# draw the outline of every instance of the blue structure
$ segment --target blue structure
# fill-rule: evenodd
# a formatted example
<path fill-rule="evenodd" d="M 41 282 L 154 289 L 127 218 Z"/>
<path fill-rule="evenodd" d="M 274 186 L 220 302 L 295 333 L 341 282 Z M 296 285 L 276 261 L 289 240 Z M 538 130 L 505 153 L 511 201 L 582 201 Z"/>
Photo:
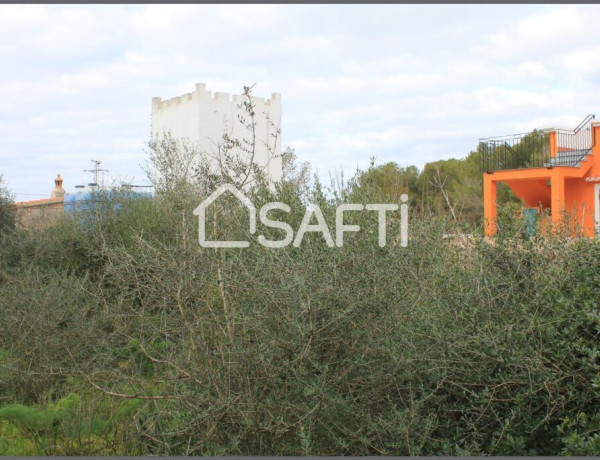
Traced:
<path fill-rule="evenodd" d="M 64 209 L 65 213 L 88 211 L 93 211 L 97 204 L 111 202 L 115 204 L 115 210 L 119 209 L 122 201 L 126 200 L 143 198 L 148 199 L 152 199 L 152 194 L 147 187 L 131 186 L 123 186 L 119 188 L 104 189 L 94 186 L 85 187 L 79 186 L 76 192 L 72 193 L 66 193 L 64 197 Z"/>

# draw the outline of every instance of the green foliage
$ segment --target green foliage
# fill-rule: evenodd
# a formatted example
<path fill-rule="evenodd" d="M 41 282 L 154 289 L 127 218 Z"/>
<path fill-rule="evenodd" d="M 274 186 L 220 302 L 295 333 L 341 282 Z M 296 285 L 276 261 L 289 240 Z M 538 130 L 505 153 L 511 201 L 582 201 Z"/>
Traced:
<path fill-rule="evenodd" d="M 105 455 L 111 452 L 135 452 L 130 450 L 125 451 L 116 443 L 122 435 L 121 428 L 128 425 L 128 420 L 140 405 L 140 401 L 133 399 L 120 407 L 109 401 L 94 401 L 88 395 L 83 399 L 79 394 L 71 393 L 55 402 L 42 406 L 28 406 L 21 404 L 7 404 L 0 407 L 0 455 Z"/>
<path fill-rule="evenodd" d="M 270 251 L 258 246 L 244 250 L 211 251 L 191 243 L 196 227 L 183 219 L 173 224 L 170 239 L 141 230 L 124 245 L 118 238 L 103 248 L 102 295 L 110 300 L 100 313 L 113 324 L 86 373 L 99 386 L 114 393 L 164 397 L 138 411 L 139 439 L 153 439 L 142 448 L 149 453 L 330 455 L 489 454 L 522 455 L 556 453 L 565 448 L 563 421 L 570 411 L 595 404 L 595 392 L 571 386 L 573 374 L 584 380 L 598 373 L 588 362 L 594 338 L 573 317 L 582 314 L 579 301 L 596 299 L 593 246 L 561 246 L 559 241 L 531 242 L 507 237 L 496 247 L 475 240 L 464 245 L 441 239 L 446 223 L 441 219 L 411 220 L 411 247 L 376 247 L 376 220 L 366 213 L 353 216 L 366 235 L 348 235 L 345 247 L 326 251 L 321 236 L 307 237 L 302 247 Z M 321 204 L 327 222 L 334 220 L 335 204 L 316 186 L 312 198 Z M 256 200 L 281 199 L 275 192 L 256 190 Z M 576 267 L 585 259 L 588 267 L 580 279 Z M 391 218 L 389 233 L 397 232 L 397 222 Z"/>
<path fill-rule="evenodd" d="M 352 192 L 365 198 L 369 198 L 375 202 L 390 202 L 399 203 L 401 194 L 408 194 L 415 198 L 419 192 L 418 182 L 419 176 L 419 170 L 414 166 L 409 166 L 405 168 L 399 166 L 395 163 L 391 162 L 376 167 L 372 158 L 369 169 L 358 175 L 351 185 Z"/>
<path fill-rule="evenodd" d="M 600 413 L 596 413 L 589 417 L 585 412 L 581 412 L 572 417 L 567 417 L 560 426 L 560 431 L 563 436 L 564 447 L 561 451 L 561 455 L 570 456 L 598 456 L 600 453 Z"/>
<path fill-rule="evenodd" d="M 376 166 L 373 158 L 367 171 L 361 171 L 348 183 L 349 199 L 361 198 L 375 202 L 400 202 L 400 196 L 404 193 L 408 194 L 411 211 L 425 216 L 440 215 L 451 217 L 456 225 L 462 227 L 463 231 L 470 229 L 473 225 L 479 225 L 483 219 L 482 174 L 480 167 L 480 152 L 472 150 L 466 158 L 443 160 L 427 163 L 421 172 L 414 166 L 401 167 L 393 162 Z M 520 203 L 509 188 L 503 184 L 499 184 L 498 193 L 498 204 L 503 205 L 507 203 Z"/>
<path fill-rule="evenodd" d="M 549 143 L 549 134 L 539 130 L 535 130 L 521 138 L 519 143 L 514 146 L 513 150 L 514 158 L 515 158 L 514 167 L 539 167 L 550 160 Z"/>
<path fill-rule="evenodd" d="M 34 441 L 29 438 L 24 431 L 17 426 L 5 420 L 0 420 L 0 455 L 5 456 L 31 456 L 36 455 L 37 451 Z"/>
<path fill-rule="evenodd" d="M 11 230 L 15 227 L 15 218 L 14 213 L 12 207 L 12 198 L 8 190 L 4 187 L 2 175 L 0 175 L 0 238 L 6 233 Z"/>
<path fill-rule="evenodd" d="M 41 232 L 12 231 L 0 249 L 0 451 L 1 455 L 522 455 L 597 454 L 599 429 L 600 319 L 597 310 L 600 293 L 600 244 L 595 240 L 566 240 L 559 235 L 521 239 L 522 226 L 510 205 L 499 211 L 500 235 L 491 242 L 476 236 L 443 238 L 455 217 L 463 223 L 474 217 L 476 204 L 466 197 L 476 189 L 477 152 L 464 159 L 439 162 L 423 171 L 389 164 L 359 172 L 340 193 L 328 193 L 319 181 L 283 184 L 272 189 L 259 182 L 248 193 L 257 207 L 274 200 L 289 204 L 293 211 L 277 215 L 296 230 L 309 203 L 318 204 L 332 230 L 338 203 L 378 201 L 408 193 L 411 200 L 408 248 L 398 245 L 399 218 L 390 214 L 387 245 L 379 248 L 377 213 L 347 213 L 347 223 L 360 225 L 361 232 L 345 234 L 342 248 L 327 248 L 320 234 L 307 234 L 301 246 L 268 250 L 255 242 L 247 249 L 206 249 L 197 245 L 198 223 L 192 211 L 204 197 L 202 188 L 163 190 L 152 200 L 132 200 L 113 194 L 98 197 L 98 205 L 87 213 L 66 217 Z M 248 230 L 246 212 L 225 199 L 210 209 L 210 237 L 230 236 L 254 241 Z M 279 230 L 258 228 L 272 238 L 280 238 Z"/>

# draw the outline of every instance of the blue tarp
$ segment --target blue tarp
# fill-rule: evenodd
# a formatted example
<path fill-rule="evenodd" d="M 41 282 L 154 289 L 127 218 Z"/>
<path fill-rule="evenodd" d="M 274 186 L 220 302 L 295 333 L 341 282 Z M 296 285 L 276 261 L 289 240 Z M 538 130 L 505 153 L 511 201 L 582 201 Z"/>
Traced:
<path fill-rule="evenodd" d="M 106 189 L 86 188 L 80 189 L 73 193 L 66 193 L 64 199 L 64 212 L 88 211 L 93 209 L 95 204 L 106 200 L 110 201 L 114 200 L 116 210 L 120 207 L 119 201 L 130 199 L 148 198 L 152 198 L 152 194 L 145 189 L 134 188 L 126 187 L 128 188 Z"/>

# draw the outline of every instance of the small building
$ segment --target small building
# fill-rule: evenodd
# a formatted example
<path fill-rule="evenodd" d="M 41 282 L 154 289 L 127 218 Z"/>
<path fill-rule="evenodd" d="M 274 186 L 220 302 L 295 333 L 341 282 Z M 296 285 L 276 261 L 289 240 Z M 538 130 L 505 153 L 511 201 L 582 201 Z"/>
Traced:
<path fill-rule="evenodd" d="M 59 217 L 66 213 L 89 212 L 94 210 L 99 200 L 113 200 L 115 209 L 120 208 L 120 203 L 126 200 L 143 198 L 152 199 L 152 193 L 148 186 L 125 184 L 118 187 L 105 188 L 94 183 L 87 186 L 77 185 L 74 192 L 68 192 L 62 187 L 63 179 L 59 173 L 55 180 L 55 188 L 51 191 L 50 198 L 13 203 L 16 223 L 19 228 L 40 230 L 49 226 Z"/>
<path fill-rule="evenodd" d="M 50 198 L 19 202 L 14 203 L 16 225 L 21 228 L 36 229 L 41 229 L 47 226 L 55 220 L 59 216 L 63 214 L 64 208 L 63 202 L 66 192 L 62 185 L 63 181 L 59 173 L 54 181 L 56 186 L 52 189 Z"/>
<path fill-rule="evenodd" d="M 595 115 L 589 115 L 574 129 L 555 128 L 535 130 L 530 133 L 480 139 L 479 149 L 481 156 L 483 175 L 485 232 L 489 237 L 497 232 L 497 185 L 503 181 L 522 202 L 527 215 L 533 212 L 547 217 L 554 225 L 567 224 L 571 230 L 591 237 L 600 233 L 600 123 L 595 121 Z"/>

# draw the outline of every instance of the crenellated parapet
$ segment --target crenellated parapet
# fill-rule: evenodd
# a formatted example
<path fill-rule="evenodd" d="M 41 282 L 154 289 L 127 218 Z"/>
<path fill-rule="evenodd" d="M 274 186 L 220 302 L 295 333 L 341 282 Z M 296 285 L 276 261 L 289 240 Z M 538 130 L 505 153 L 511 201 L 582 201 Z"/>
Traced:
<path fill-rule="evenodd" d="M 183 104 L 197 101 L 200 102 L 211 103 L 209 101 L 221 103 L 230 103 L 238 105 L 243 103 L 245 99 L 244 95 L 240 94 L 231 95 L 225 92 L 215 92 L 214 94 L 210 91 L 206 90 L 206 83 L 196 83 L 195 90 L 191 93 L 187 93 L 179 96 L 164 100 L 159 97 L 152 97 L 152 106 L 153 110 L 163 110 Z M 275 106 L 281 106 L 281 93 L 272 93 L 271 98 L 266 99 L 259 97 L 253 97 L 252 101 L 258 108 L 264 106 L 268 107 Z"/>

